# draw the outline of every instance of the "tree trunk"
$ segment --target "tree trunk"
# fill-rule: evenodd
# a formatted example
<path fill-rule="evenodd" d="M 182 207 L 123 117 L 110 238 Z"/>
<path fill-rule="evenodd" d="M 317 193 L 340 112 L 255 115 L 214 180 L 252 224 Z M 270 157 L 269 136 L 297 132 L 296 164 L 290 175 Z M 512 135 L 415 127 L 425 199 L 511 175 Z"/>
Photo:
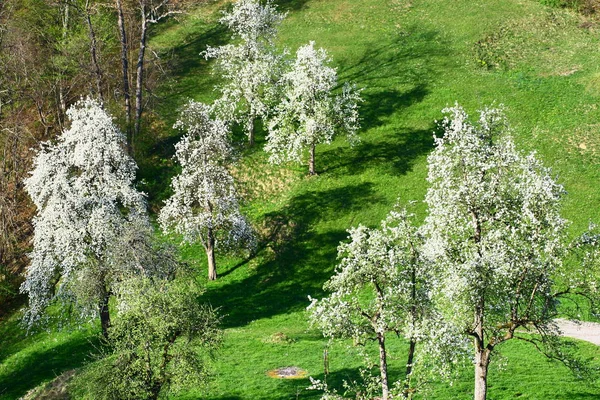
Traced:
<path fill-rule="evenodd" d="M 131 146 L 133 147 L 133 136 L 137 137 L 140 132 L 141 117 L 143 108 L 142 103 L 143 85 L 144 63 L 146 44 L 148 21 L 146 17 L 146 4 L 145 0 L 141 0 L 141 22 L 140 43 L 140 47 L 138 57 L 136 76 L 136 97 L 135 120 L 135 127 L 131 142 Z"/>
<path fill-rule="evenodd" d="M 388 373 L 387 375 L 387 358 L 385 346 L 385 337 L 383 333 L 377 333 L 377 339 L 379 344 L 380 362 L 381 381 L 382 391 L 382 400 L 388 400 L 389 398 Z"/>
<path fill-rule="evenodd" d="M 109 302 L 109 292 L 105 291 L 101 299 L 99 306 L 101 323 L 102 333 L 104 338 L 108 340 L 108 329 L 110 326 Z"/>
<path fill-rule="evenodd" d="M 254 117 L 251 112 L 248 117 L 247 126 L 248 132 L 249 145 L 250 147 L 254 146 L 255 142 L 254 123 Z"/>
<path fill-rule="evenodd" d="M 208 262 L 208 280 L 216 280 L 217 278 L 216 266 L 214 250 L 215 240 L 212 228 L 208 228 L 206 251 Z"/>
<path fill-rule="evenodd" d="M 121 61 L 123 85 L 123 94 L 125 106 L 125 119 L 128 153 L 132 156 L 132 141 L 131 118 L 130 90 L 129 83 L 128 55 L 127 34 L 126 36 L 123 10 L 121 0 L 116 0 L 118 19 L 118 23 L 121 45 Z"/>
<path fill-rule="evenodd" d="M 103 79 L 102 72 L 99 66 L 97 55 L 97 43 L 94 29 L 91 20 L 90 12 L 89 7 L 89 0 L 86 0 L 86 4 L 85 8 L 86 14 L 86 20 L 88 28 L 88 32 L 90 39 L 90 52 L 93 66 L 96 77 L 96 87 L 98 98 L 103 102 L 102 83 Z"/>
<path fill-rule="evenodd" d="M 416 339 L 413 337 L 411 337 L 410 342 L 406 370 L 404 388 L 403 394 L 405 398 L 409 398 L 410 382 L 410 376 L 412 372 L 414 360 L 414 356 L 416 345 Z M 411 303 L 410 312 L 413 329 L 416 323 L 417 317 L 417 308 L 416 304 L 417 300 L 416 291 L 417 284 L 416 277 L 416 269 L 413 264 L 413 268 L 411 270 Z M 417 262 L 413 247 L 413 263 L 416 263 Z"/>
<path fill-rule="evenodd" d="M 67 105 L 66 106 L 65 91 L 63 81 L 64 74 L 62 69 L 59 74 L 58 83 L 58 89 L 59 105 L 60 109 L 59 116 L 60 114 L 59 122 L 61 125 L 62 130 L 62 121 L 66 113 Z M 64 6 L 64 12 L 62 24 L 62 39 L 65 43 L 68 35 L 69 22 L 70 14 L 69 16 L 70 8 L 68 1 Z"/>
<path fill-rule="evenodd" d="M 485 400 L 487 395 L 487 380 L 488 368 L 490 360 L 490 351 L 487 349 L 482 349 L 482 351 L 476 350 L 475 357 L 475 383 L 474 400 Z"/>
<path fill-rule="evenodd" d="M 414 361 L 414 357 L 416 345 L 416 341 L 414 338 L 410 340 L 406 370 L 404 388 L 404 398 L 409 398 L 410 382 L 410 374 L 411 376 Z"/>
<path fill-rule="evenodd" d="M 309 174 L 311 175 L 315 175 L 315 147 L 316 147 L 315 143 L 312 143 L 310 149 L 310 153 L 309 170 Z"/>
<path fill-rule="evenodd" d="M 484 327 L 483 329 L 484 317 L 484 299 L 481 297 L 476 307 L 474 316 L 475 328 L 474 332 L 475 336 L 474 342 L 475 348 L 474 370 L 475 374 L 474 393 L 474 400 L 485 400 L 487 395 L 487 376 L 490 359 L 491 350 L 485 344 Z"/>

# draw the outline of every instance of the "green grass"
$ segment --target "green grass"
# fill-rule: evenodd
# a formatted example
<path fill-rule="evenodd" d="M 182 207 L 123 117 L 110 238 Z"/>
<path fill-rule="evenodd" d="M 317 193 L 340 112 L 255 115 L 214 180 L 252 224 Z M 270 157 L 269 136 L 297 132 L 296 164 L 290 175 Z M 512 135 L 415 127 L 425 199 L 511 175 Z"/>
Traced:
<path fill-rule="evenodd" d="M 208 283 L 204 299 L 220 309 L 224 316 L 225 342 L 214 364 L 215 377 L 208 394 L 193 390 L 181 398 L 238 399 L 317 399 L 319 394 L 305 391 L 309 380 L 280 380 L 267 377 L 267 370 L 293 365 L 306 369 L 313 377 L 322 378 L 322 353 L 327 343 L 314 331 L 308 329 L 304 310 L 308 303 L 307 296 L 322 296 L 322 283 L 331 276 L 336 260 L 336 245 L 347 237 L 347 228 L 360 223 L 374 227 L 398 201 L 416 200 L 415 211 L 421 218 L 425 216 L 426 156 L 431 149 L 435 121 L 442 118 L 441 109 L 457 101 L 471 111 L 493 102 L 505 104 L 518 146 L 527 151 L 535 150 L 546 165 L 552 167 L 567 190 L 563 215 L 572 221 L 571 236 L 583 231 L 590 220 L 600 222 L 599 114 L 600 72 L 599 33 L 579 28 L 581 18 L 567 10 L 550 9 L 533 0 L 492 0 L 481 2 L 462 0 L 288 0 L 277 2 L 290 14 L 281 27 L 280 45 L 294 50 L 311 39 L 329 51 L 342 81 L 350 80 L 363 89 L 361 144 L 351 149 L 342 139 L 317 148 L 317 177 L 306 177 L 306 166 L 269 166 L 261 149 L 265 134 L 259 135 L 257 149 L 240 148 L 243 154 L 237 174 L 248 197 L 243 206 L 263 238 L 257 254 L 250 258 L 219 257 L 219 281 Z M 170 159 L 179 134 L 171 129 L 179 108 L 189 98 L 210 102 L 216 95 L 212 89 L 217 80 L 210 74 L 210 65 L 198 55 L 207 47 L 227 42 L 229 35 L 216 25 L 217 10 L 226 4 L 217 0 L 179 23 L 163 26 L 150 44 L 162 54 L 172 54 L 171 78 L 163 82 L 157 93 L 161 98 L 152 121 L 152 136 L 139 147 L 140 176 L 154 211 L 168 195 L 170 177 L 176 172 Z M 26 336 L 16 327 L 16 315 L 0 323 L 0 398 L 12 399 L 69 369 L 81 367 L 89 358 L 91 331 L 48 333 Z M 495 359 L 491 368 L 489 399 L 590 399 L 600 397 L 600 388 L 594 383 L 576 381 L 564 366 L 549 361 L 525 344 L 509 342 L 501 348 L 507 367 L 499 370 Z M 351 348 L 338 343 L 331 348 L 330 383 L 339 385 L 342 379 L 355 378 L 360 361 Z M 429 396 L 433 398 L 470 398 L 472 389 L 472 370 L 465 368 L 453 386 L 436 382 Z M 197 269 L 202 280 L 206 274 L 202 246 L 182 246 L 182 257 Z M 396 379 L 402 373 L 405 343 L 392 342 L 391 372 Z M 487 42 L 486 57 L 502 61 L 496 69 L 483 67 L 476 46 Z M 583 343 L 580 354 L 600 366 L 598 347 Z M 291 341 L 275 344 L 270 338 L 281 332 Z"/>

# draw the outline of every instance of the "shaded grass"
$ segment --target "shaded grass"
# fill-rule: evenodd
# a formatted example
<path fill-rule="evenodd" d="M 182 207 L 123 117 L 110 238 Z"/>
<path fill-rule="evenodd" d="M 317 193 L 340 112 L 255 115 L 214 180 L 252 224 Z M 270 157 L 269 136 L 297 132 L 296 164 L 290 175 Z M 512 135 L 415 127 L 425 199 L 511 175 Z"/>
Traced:
<path fill-rule="evenodd" d="M 98 336 L 93 332 L 97 329 L 89 330 L 88 328 L 76 331 L 56 331 L 54 326 L 53 332 L 39 332 L 29 336 L 19 324 L 20 313 L 16 313 L 10 318 L 2 321 L 0 328 L 0 393 L 0 399 L 16 399 L 26 394 L 29 390 L 52 380 L 66 371 L 80 367 L 91 360 L 90 351 L 99 345 Z"/>

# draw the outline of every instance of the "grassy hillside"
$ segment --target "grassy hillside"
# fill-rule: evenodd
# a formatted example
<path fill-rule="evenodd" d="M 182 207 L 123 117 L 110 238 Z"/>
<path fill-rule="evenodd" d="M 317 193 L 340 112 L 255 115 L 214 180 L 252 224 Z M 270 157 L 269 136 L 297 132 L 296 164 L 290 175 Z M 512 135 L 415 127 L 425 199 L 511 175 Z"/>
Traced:
<path fill-rule="evenodd" d="M 282 0 L 277 3 L 290 13 L 281 28 L 280 43 L 293 51 L 311 39 L 329 51 L 342 81 L 351 81 L 363 88 L 361 144 L 352 148 L 341 140 L 317 148 L 317 177 L 307 177 L 305 166 L 270 167 L 261 148 L 265 135 L 259 136 L 257 149 L 244 149 L 236 174 L 247 197 L 244 207 L 262 236 L 260 251 L 250 259 L 219 257 L 219 281 L 206 283 L 205 300 L 220 308 L 226 330 L 225 343 L 214 365 L 215 378 L 207 392 L 191 391 L 180 398 L 239 399 L 317 399 L 319 394 L 305 391 L 309 379 L 287 380 L 269 378 L 267 370 L 296 365 L 318 379 L 323 377 L 322 353 L 327 343 L 318 332 L 308 330 L 304 310 L 308 303 L 307 296 L 322 296 L 322 284 L 333 273 L 337 244 L 346 238 L 346 229 L 360 223 L 375 227 L 399 199 L 403 203 L 415 200 L 414 210 L 423 218 L 427 153 L 431 150 L 436 119 L 442 119 L 441 109 L 457 101 L 473 113 L 480 107 L 494 102 L 504 104 L 518 145 L 526 151 L 535 150 L 547 166 L 551 166 L 568 191 L 564 206 L 564 216 L 573 221 L 570 232 L 574 235 L 585 229 L 590 220 L 600 222 L 600 135 L 598 101 L 600 97 L 600 33 L 571 11 L 548 8 L 533 0 L 492 0 L 476 2 L 464 0 Z M 161 102 L 152 123 L 153 135 L 142 148 L 140 174 L 155 211 L 168 194 L 170 177 L 175 173 L 171 158 L 178 133 L 171 129 L 178 108 L 188 97 L 210 102 L 215 96 L 209 64 L 198 55 L 207 46 L 227 42 L 228 34 L 216 24 L 217 12 L 226 2 L 218 1 L 202 8 L 181 22 L 164 26 L 150 45 L 159 52 L 173 55 L 170 77 L 160 87 Z M 12 399 L 70 369 L 77 368 L 90 361 L 95 326 L 79 332 L 41 333 L 26 337 L 17 327 L 18 313 L 0 323 L 0 398 Z M 563 365 L 549 361 L 522 343 L 507 343 L 500 348 L 507 367 L 499 370 L 497 359 L 492 364 L 489 398 L 568 399 L 600 398 L 600 386 L 575 380 Z M 332 346 L 329 383 L 355 377 L 359 360 L 344 343 Z M 435 384 L 429 396 L 433 398 L 469 398 L 472 390 L 472 368 L 465 368 L 455 385 Z M 198 269 L 199 279 L 205 279 L 205 261 L 201 246 L 183 246 L 181 256 Z M 402 374 L 405 343 L 391 341 L 391 373 L 394 378 Z M 600 350 L 584 343 L 581 354 L 599 365 Z M 85 395 L 85 374 L 75 380 L 78 395 Z"/>

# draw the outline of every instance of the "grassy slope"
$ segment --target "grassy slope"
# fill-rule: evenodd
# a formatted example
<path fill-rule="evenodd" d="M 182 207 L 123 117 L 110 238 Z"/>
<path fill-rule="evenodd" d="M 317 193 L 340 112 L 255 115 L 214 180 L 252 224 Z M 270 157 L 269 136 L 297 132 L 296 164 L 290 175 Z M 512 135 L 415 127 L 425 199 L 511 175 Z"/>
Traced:
<path fill-rule="evenodd" d="M 442 108 L 457 101 L 471 111 L 495 101 L 505 104 L 520 147 L 538 152 L 543 161 L 554 169 L 569 192 L 563 214 L 573 221 L 572 234 L 582 231 L 590 219 L 600 221 L 596 208 L 600 201 L 597 124 L 599 113 L 596 105 L 600 89 L 598 34 L 577 28 L 577 16 L 549 10 L 532 0 L 492 0 L 476 2 L 464 0 L 286 0 L 278 2 L 290 13 L 281 30 L 281 44 L 293 49 L 312 39 L 330 52 L 342 80 L 350 80 L 364 88 L 362 144 L 350 149 L 342 140 L 317 148 L 318 177 L 305 177 L 305 167 L 276 168 L 265 165 L 266 156 L 259 150 L 245 151 L 239 176 L 250 199 L 244 207 L 269 240 L 254 259 L 220 258 L 221 279 L 207 284 L 206 300 L 223 309 L 227 340 L 215 364 L 216 378 L 210 389 L 210 399 L 264 399 L 317 398 L 317 394 L 304 391 L 308 380 L 276 380 L 265 376 L 268 369 L 291 365 L 302 367 L 315 377 L 322 377 L 322 351 L 326 345 L 317 332 L 307 330 L 304 312 L 308 295 L 320 296 L 322 283 L 332 274 L 338 242 L 346 237 L 346 228 L 361 223 L 373 226 L 381 220 L 397 200 L 422 200 L 425 192 L 426 156 L 432 145 L 431 135 Z M 168 193 L 168 178 L 174 173 L 169 158 L 177 135 L 170 128 L 177 108 L 188 97 L 208 101 L 214 97 L 208 66 L 197 54 L 208 44 L 215 45 L 227 41 L 227 34 L 213 22 L 219 1 L 180 24 L 166 27 L 152 43 L 155 48 L 174 50 L 173 78 L 164 83 L 157 121 L 162 133 L 155 143 L 147 144 L 148 156 L 141 161 L 141 172 L 155 208 Z M 13 319 L 0 323 L 3 340 L 0 349 L 0 398 L 14 398 L 65 370 L 80 366 L 86 359 L 85 333 L 44 334 L 22 339 Z M 507 370 L 492 368 L 490 399 L 521 397 L 535 399 L 587 399 L 600 397 L 600 388 L 575 381 L 563 366 L 548 361 L 521 343 L 509 343 L 501 349 L 508 362 Z M 344 345 L 331 348 L 331 382 L 354 376 L 358 360 Z M 495 36 L 490 53 L 503 59 L 508 69 L 488 71 L 479 67 L 473 48 L 477 41 L 500 31 L 509 33 Z M 471 370 L 466 369 L 454 386 L 436 385 L 432 398 L 469 398 L 471 390 Z M 185 246 L 181 254 L 204 274 L 204 260 L 200 246 Z M 392 343 L 392 374 L 401 374 L 404 343 Z M 596 360 L 600 353 L 594 346 L 584 345 L 582 353 Z M 280 332 L 291 339 L 280 343 L 271 336 Z M 425 206 L 417 202 L 415 209 L 422 217 Z M 198 398 L 201 393 L 193 391 L 181 398 Z"/>

